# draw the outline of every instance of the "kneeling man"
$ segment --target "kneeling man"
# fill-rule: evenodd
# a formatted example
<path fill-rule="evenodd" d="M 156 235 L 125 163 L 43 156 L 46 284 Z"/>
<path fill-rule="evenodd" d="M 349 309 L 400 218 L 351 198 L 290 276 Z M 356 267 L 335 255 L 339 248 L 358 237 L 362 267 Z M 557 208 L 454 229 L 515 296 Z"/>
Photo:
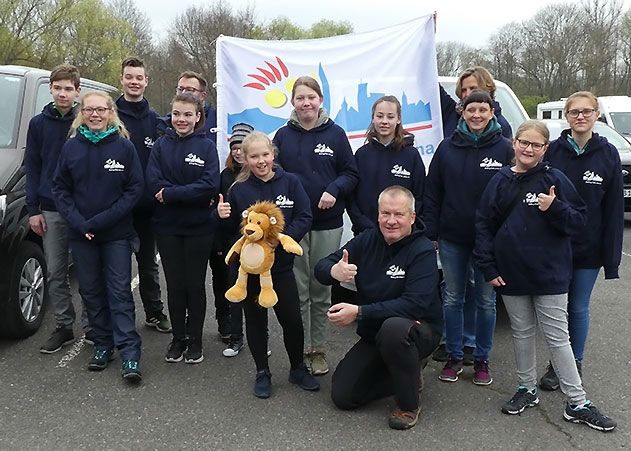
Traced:
<path fill-rule="evenodd" d="M 371 401 L 393 395 L 397 406 L 390 415 L 389 424 L 392 429 L 408 429 L 416 424 L 420 412 L 419 393 L 422 388 L 422 362 L 438 346 L 442 331 L 442 312 L 438 292 L 438 274 L 435 250 L 430 240 L 424 236 L 422 227 L 415 225 L 414 198 L 410 191 L 400 186 L 391 186 L 381 193 L 378 200 L 379 228 L 369 229 L 354 238 L 336 252 L 321 260 L 315 268 L 315 276 L 321 283 L 331 285 L 335 280 L 345 283 L 354 281 L 358 291 L 357 304 L 340 303 L 331 307 L 328 312 L 329 319 L 334 325 L 345 326 L 357 321 L 357 333 L 361 338 L 349 351 L 338 365 L 332 379 L 332 400 L 340 409 L 354 409 Z"/>

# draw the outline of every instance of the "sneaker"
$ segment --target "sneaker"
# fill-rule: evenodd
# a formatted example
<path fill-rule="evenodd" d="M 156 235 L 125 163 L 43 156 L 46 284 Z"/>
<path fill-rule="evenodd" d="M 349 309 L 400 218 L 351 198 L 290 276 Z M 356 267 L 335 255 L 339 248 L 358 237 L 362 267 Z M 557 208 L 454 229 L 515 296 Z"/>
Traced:
<path fill-rule="evenodd" d="M 230 315 L 217 316 L 218 333 L 222 341 L 227 344 L 230 342 L 231 334 L 230 321 Z"/>
<path fill-rule="evenodd" d="M 474 372 L 473 383 L 477 385 L 490 385 L 493 381 L 492 376 L 491 378 L 487 359 L 482 361 L 474 361 Z"/>
<path fill-rule="evenodd" d="M 580 407 L 567 404 L 563 415 L 565 420 L 574 423 L 583 423 L 594 429 L 605 432 L 609 432 L 616 428 L 617 424 L 613 419 L 603 414 L 588 400 L 584 406 Z"/>
<path fill-rule="evenodd" d="M 450 357 L 439 375 L 439 380 L 447 382 L 456 382 L 458 379 L 458 375 L 463 371 L 462 364 L 462 360 L 455 360 Z"/>
<path fill-rule="evenodd" d="M 201 340 L 190 340 L 187 347 L 186 351 L 184 351 L 184 355 L 185 363 L 190 364 L 196 364 L 202 362 L 204 358 L 203 355 L 203 350 Z"/>
<path fill-rule="evenodd" d="M 174 338 L 168 347 L 167 353 L 165 357 L 166 362 L 174 363 L 179 362 L 183 360 L 183 355 L 187 348 L 187 345 L 185 340 L 176 339 Z"/>
<path fill-rule="evenodd" d="M 317 391 L 320 389 L 320 385 L 318 381 L 309 373 L 305 367 L 301 367 L 296 369 L 290 370 L 288 380 L 290 383 L 298 385 L 301 388 L 308 391 Z"/>
<path fill-rule="evenodd" d="M 139 367 L 139 362 L 135 360 L 124 360 L 122 363 L 122 378 L 130 382 L 137 382 L 141 381 L 142 377 Z"/>
<path fill-rule="evenodd" d="M 308 371 L 312 374 L 312 352 L 305 351 L 303 355 L 303 362 L 306 369 Z"/>
<path fill-rule="evenodd" d="M 443 362 L 447 362 L 449 358 L 449 356 L 446 350 L 446 346 L 445 344 L 441 344 L 433 353 L 432 355 L 432 359 L 436 361 Z"/>
<path fill-rule="evenodd" d="M 161 312 L 156 313 L 156 314 L 148 316 L 145 321 L 145 326 L 154 328 L 158 331 L 164 333 L 168 333 L 172 331 L 171 323 L 166 315 Z"/>
<path fill-rule="evenodd" d="M 559 389 L 559 381 L 551 362 L 549 360 L 546 372 L 539 381 L 539 385 L 541 389 L 548 391 L 553 391 Z"/>
<path fill-rule="evenodd" d="M 57 327 L 51 334 L 47 341 L 40 347 L 40 352 L 46 354 L 51 354 L 57 352 L 62 349 L 62 347 L 70 344 L 74 342 L 74 335 L 72 329 L 67 328 Z"/>
<path fill-rule="evenodd" d="M 93 352 L 93 354 L 88 364 L 88 371 L 101 371 L 105 369 L 113 358 L 114 350 L 113 348 L 108 348 L 96 347 Z"/>
<path fill-rule="evenodd" d="M 329 372 L 329 368 L 323 352 L 313 352 L 310 357 L 311 357 L 311 367 L 308 371 L 313 375 L 323 375 Z"/>
<path fill-rule="evenodd" d="M 271 372 L 267 369 L 256 372 L 254 388 L 254 395 L 259 398 L 265 399 L 270 397 L 271 393 Z"/>
<path fill-rule="evenodd" d="M 94 334 L 92 330 L 90 330 L 84 334 L 82 338 L 84 342 L 85 343 L 89 345 L 94 345 Z"/>
<path fill-rule="evenodd" d="M 238 339 L 231 339 L 227 347 L 223 350 L 222 354 L 226 357 L 234 357 L 238 355 L 240 351 L 244 346 L 243 337 Z"/>
<path fill-rule="evenodd" d="M 400 430 L 404 430 L 412 428 L 417 422 L 419 417 L 420 411 L 420 405 L 416 410 L 410 411 L 404 411 L 396 407 L 391 413 L 389 420 L 389 427 L 393 429 Z"/>
<path fill-rule="evenodd" d="M 474 363 L 474 358 L 473 354 L 475 350 L 475 347 L 468 346 L 464 346 L 463 349 L 463 365 L 466 366 L 472 366 Z"/>
<path fill-rule="evenodd" d="M 513 415 L 521 414 L 527 407 L 535 407 L 539 402 L 536 390 L 529 391 L 526 387 L 520 386 L 514 396 L 502 406 L 501 411 L 506 414 Z"/>

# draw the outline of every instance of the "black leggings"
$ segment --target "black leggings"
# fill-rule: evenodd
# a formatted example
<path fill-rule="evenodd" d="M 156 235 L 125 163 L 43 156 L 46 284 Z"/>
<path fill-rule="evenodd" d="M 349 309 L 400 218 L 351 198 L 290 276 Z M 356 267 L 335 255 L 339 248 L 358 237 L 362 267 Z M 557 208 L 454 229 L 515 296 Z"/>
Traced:
<path fill-rule="evenodd" d="M 206 277 L 208 257 L 212 246 L 213 235 L 190 236 L 159 235 L 157 239 L 160 254 L 167 285 L 169 314 L 171 320 L 174 339 L 181 340 L 188 338 L 201 341 L 203 327 L 206 311 Z"/>
<path fill-rule="evenodd" d="M 292 272 L 272 275 L 273 286 L 278 296 L 278 302 L 273 308 L 283 331 L 284 344 L 290 361 L 291 369 L 297 369 L 303 365 L 304 332 L 302 322 L 297 288 L 294 276 Z M 268 316 L 267 309 L 259 306 L 255 301 L 260 291 L 259 277 L 254 275 L 248 275 L 247 296 L 242 303 L 245 317 L 248 346 L 254 359 L 257 371 L 268 369 L 267 342 L 267 331 Z"/>
<path fill-rule="evenodd" d="M 212 272 L 212 287 L 214 296 L 215 314 L 215 318 L 225 317 L 231 314 L 230 303 L 225 297 L 225 293 L 230 287 L 228 284 L 228 267 L 225 262 L 225 254 L 213 248 L 208 262 Z"/>
<path fill-rule="evenodd" d="M 418 393 L 421 367 L 421 360 L 429 356 L 437 346 L 440 340 L 440 334 L 433 331 L 427 324 L 400 317 L 392 317 L 385 320 L 376 336 L 375 342 L 370 342 L 362 338 L 354 345 L 340 362 L 333 375 L 331 396 L 335 405 L 342 409 L 354 409 L 371 401 L 393 395 L 399 408 L 406 411 L 416 410 L 419 404 L 419 397 Z"/>

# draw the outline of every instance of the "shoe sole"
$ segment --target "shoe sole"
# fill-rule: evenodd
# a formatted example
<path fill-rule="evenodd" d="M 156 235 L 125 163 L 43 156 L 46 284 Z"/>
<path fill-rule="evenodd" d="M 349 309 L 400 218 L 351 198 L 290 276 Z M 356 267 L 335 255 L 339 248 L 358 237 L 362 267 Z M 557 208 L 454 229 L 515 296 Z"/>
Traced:
<path fill-rule="evenodd" d="M 254 396 L 260 399 L 267 399 L 269 398 L 271 394 L 269 393 L 259 393 L 253 392 Z"/>
<path fill-rule="evenodd" d="M 458 381 L 458 374 L 459 376 L 462 372 L 463 370 L 461 367 L 457 372 L 455 377 L 451 377 L 443 376 L 442 374 L 438 376 L 439 380 L 446 382 L 454 382 Z"/>
<path fill-rule="evenodd" d="M 391 429 L 398 430 L 405 430 L 410 429 L 416 425 L 418 421 L 420 414 L 420 408 L 419 411 L 412 423 L 406 423 L 390 422 L 389 420 L 389 426 Z"/>
<path fill-rule="evenodd" d="M 203 355 L 197 359 L 184 358 L 185 363 L 190 364 L 196 364 L 200 363 L 204 360 L 204 356 Z"/>
<path fill-rule="evenodd" d="M 520 414 L 527 408 L 534 407 L 539 404 L 539 400 L 537 397 L 535 400 L 528 404 L 524 405 L 521 409 L 517 410 L 511 410 L 507 409 L 504 407 L 501 408 L 502 413 L 510 415 L 516 415 Z"/>
<path fill-rule="evenodd" d="M 486 386 L 490 385 L 493 381 L 492 377 L 490 380 L 486 381 L 482 381 L 474 379 L 473 378 L 473 382 L 475 385 L 482 386 Z"/>
<path fill-rule="evenodd" d="M 172 328 L 164 329 L 165 328 L 160 328 L 157 324 L 145 322 L 145 326 L 149 328 L 155 329 L 157 331 L 163 333 L 167 333 L 172 332 Z"/>
<path fill-rule="evenodd" d="M 598 430 L 602 432 L 609 432 L 615 429 L 616 426 L 608 427 L 609 428 L 606 427 L 595 425 L 584 420 L 573 417 L 569 415 L 564 411 L 564 412 L 563 416 L 566 421 L 577 424 L 581 424 L 581 423 L 586 425 L 593 429 Z"/>
<path fill-rule="evenodd" d="M 230 349 L 232 348 L 224 349 L 224 351 L 222 353 L 223 356 L 229 358 L 237 356 L 244 347 L 244 345 L 243 345 L 236 350 Z"/>
<path fill-rule="evenodd" d="M 122 376 L 123 379 L 131 383 L 136 383 L 141 381 L 143 379 L 142 378 L 141 374 L 137 373 L 129 373 Z"/>
<path fill-rule="evenodd" d="M 103 365 L 99 365 L 89 364 L 88 366 L 88 370 L 91 371 L 102 371 L 106 369 L 108 365 L 108 364 Z"/>
<path fill-rule="evenodd" d="M 73 339 L 67 341 L 63 343 L 57 348 L 53 350 L 51 350 L 40 348 L 40 353 L 47 354 L 51 354 L 55 353 L 59 351 L 65 346 L 69 345 L 75 342 L 75 341 L 74 337 Z"/>
<path fill-rule="evenodd" d="M 323 370 L 313 370 L 313 369 L 310 371 L 312 375 L 317 376 L 319 376 L 327 374 L 329 371 L 329 369 Z"/>
<path fill-rule="evenodd" d="M 288 379 L 289 382 L 297 386 L 306 391 L 318 391 L 320 390 L 320 386 L 319 384 L 316 386 L 309 386 L 303 385 L 300 383 L 291 379 Z"/>
<path fill-rule="evenodd" d="M 183 356 L 178 357 L 180 358 L 173 358 L 165 357 L 165 361 L 171 363 L 177 363 L 182 361 L 183 360 Z"/>
<path fill-rule="evenodd" d="M 553 385 L 544 384 L 540 383 L 539 386 L 542 390 L 549 391 L 554 391 L 558 390 L 560 386 L 559 384 Z"/>

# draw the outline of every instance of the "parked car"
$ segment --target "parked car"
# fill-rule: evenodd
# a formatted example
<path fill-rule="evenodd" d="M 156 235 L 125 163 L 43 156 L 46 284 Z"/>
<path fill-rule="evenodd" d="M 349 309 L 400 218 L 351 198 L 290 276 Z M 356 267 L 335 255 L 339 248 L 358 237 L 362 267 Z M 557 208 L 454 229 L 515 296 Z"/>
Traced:
<path fill-rule="evenodd" d="M 46 269 L 41 238 L 30 230 L 25 202 L 25 172 L 23 167 L 27 132 L 30 119 L 41 111 L 52 99 L 49 89 L 49 71 L 19 66 L 0 66 L 0 96 L 3 104 L 0 110 L 0 269 L 0 335 L 12 337 L 24 337 L 33 334 L 40 326 L 45 312 L 47 294 Z M 84 92 L 97 89 L 115 94 L 117 90 L 112 86 L 82 78 L 81 85 Z"/>
<path fill-rule="evenodd" d="M 625 212 L 631 212 L 631 143 L 625 139 L 625 137 L 603 122 L 596 121 L 594 127 L 594 132 L 606 138 L 611 144 L 615 146 L 619 153 L 622 165 L 622 169 L 624 184 L 623 190 L 625 206 Z M 550 132 L 550 140 L 557 139 L 560 135 L 562 130 L 569 128 L 569 126 L 565 119 L 545 119 L 544 121 Z"/>

